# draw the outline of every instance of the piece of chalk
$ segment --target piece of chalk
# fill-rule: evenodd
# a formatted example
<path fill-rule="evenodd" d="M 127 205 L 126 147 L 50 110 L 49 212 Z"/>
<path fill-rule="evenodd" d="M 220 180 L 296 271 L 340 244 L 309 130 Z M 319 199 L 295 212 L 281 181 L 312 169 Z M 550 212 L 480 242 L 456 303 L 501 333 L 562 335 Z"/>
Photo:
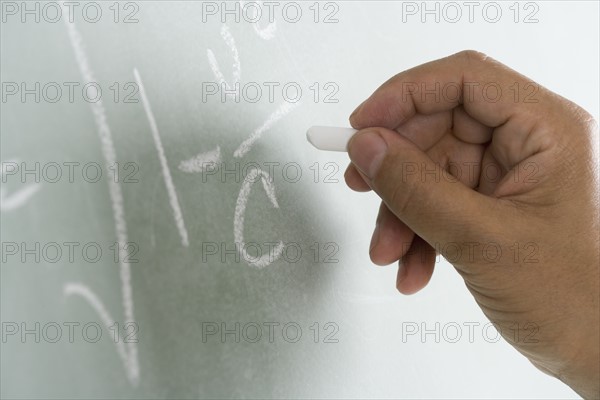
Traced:
<path fill-rule="evenodd" d="M 350 139 L 357 131 L 357 130 L 351 128 L 319 126 L 313 126 L 307 130 L 307 138 L 310 143 L 318 149 L 330 151 L 338 151 L 342 152 L 347 151 L 347 146 Z"/>

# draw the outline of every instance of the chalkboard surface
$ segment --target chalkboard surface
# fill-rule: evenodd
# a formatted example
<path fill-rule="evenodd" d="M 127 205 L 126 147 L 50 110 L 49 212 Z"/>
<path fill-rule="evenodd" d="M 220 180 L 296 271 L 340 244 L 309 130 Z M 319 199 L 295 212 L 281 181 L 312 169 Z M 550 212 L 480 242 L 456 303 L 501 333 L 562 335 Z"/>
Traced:
<path fill-rule="evenodd" d="M 367 251 L 378 202 L 374 195 L 352 193 L 343 182 L 346 154 L 317 152 L 306 141 L 304 133 L 310 125 L 347 125 L 348 114 L 382 82 L 403 69 L 471 47 L 484 51 L 596 113 L 598 108 L 598 3 L 577 2 L 482 3 L 471 11 L 464 3 L 378 2 L 2 2 L 1 46 L 2 234 L 1 309 L 2 314 L 1 395 L 12 398 L 103 398 L 460 397 L 574 397 L 572 391 L 540 373 L 499 338 L 446 260 L 440 259 L 430 287 L 414 297 L 401 297 L 395 290 L 396 267 L 373 267 Z M 590 51 L 597 55 L 591 63 L 571 63 Z M 569 37 L 555 26 L 570 25 Z"/>

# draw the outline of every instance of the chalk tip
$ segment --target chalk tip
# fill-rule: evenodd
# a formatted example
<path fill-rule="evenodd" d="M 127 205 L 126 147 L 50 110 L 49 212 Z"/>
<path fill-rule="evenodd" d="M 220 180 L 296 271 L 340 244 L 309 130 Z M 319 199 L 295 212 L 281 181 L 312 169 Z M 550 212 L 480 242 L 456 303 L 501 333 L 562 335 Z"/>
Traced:
<path fill-rule="evenodd" d="M 351 137 L 356 133 L 356 129 L 342 127 L 320 126 L 312 126 L 307 131 L 306 135 L 309 142 L 315 147 L 320 150 L 346 152 L 347 150 L 347 145 Z"/>
<path fill-rule="evenodd" d="M 308 129 L 306 133 L 306 137 L 309 143 L 310 143 L 315 147 L 317 147 L 317 145 L 314 140 L 315 132 L 315 128 L 318 128 L 313 126 Z"/>

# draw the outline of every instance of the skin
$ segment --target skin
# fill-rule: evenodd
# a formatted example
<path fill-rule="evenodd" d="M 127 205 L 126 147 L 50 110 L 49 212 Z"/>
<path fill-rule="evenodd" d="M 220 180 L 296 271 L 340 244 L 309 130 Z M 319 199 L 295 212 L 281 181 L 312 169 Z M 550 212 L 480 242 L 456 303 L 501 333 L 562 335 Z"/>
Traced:
<path fill-rule="evenodd" d="M 351 125 L 359 131 L 347 145 L 351 162 L 345 174 L 347 185 L 357 191 L 374 191 L 382 200 L 370 249 L 370 257 L 375 264 L 384 265 L 399 262 L 397 288 L 401 293 L 412 294 L 426 286 L 432 275 L 438 250 L 453 265 L 485 314 L 497 327 L 505 339 L 541 370 L 560 379 L 585 398 L 598 398 L 600 394 L 600 309 L 599 180 L 598 125 L 586 111 L 489 57 L 474 51 L 465 51 L 406 71 L 388 80 L 354 111 L 350 118 Z M 523 331 L 515 336 L 515 327 Z"/>

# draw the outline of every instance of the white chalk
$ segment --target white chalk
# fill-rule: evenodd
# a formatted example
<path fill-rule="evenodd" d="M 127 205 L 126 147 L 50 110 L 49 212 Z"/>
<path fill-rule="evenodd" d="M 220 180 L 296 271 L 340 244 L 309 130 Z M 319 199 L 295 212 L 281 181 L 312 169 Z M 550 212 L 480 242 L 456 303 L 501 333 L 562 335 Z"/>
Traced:
<path fill-rule="evenodd" d="M 98 82 L 95 78 L 85 51 L 86 47 L 82 37 L 73 20 L 73 10 L 68 7 L 65 2 L 60 2 L 63 18 L 66 25 L 69 38 L 84 82 Z M 107 170 L 117 162 L 116 149 L 108 122 L 106 110 L 101 100 L 90 104 L 96 124 L 101 145 L 101 149 Z M 129 242 L 128 238 L 123 195 L 120 184 L 107 176 L 108 188 L 111 201 L 117 241 L 120 249 L 125 249 Z M 122 300 L 124 321 L 135 323 L 134 312 L 134 304 L 131 280 L 131 266 L 126 256 L 119 257 Z M 133 332 L 131 339 L 122 345 L 116 343 L 118 354 L 124 357 L 123 348 L 128 350 L 126 357 L 123 361 L 124 367 L 129 381 L 135 386 L 139 385 L 140 375 L 140 368 L 138 356 L 138 345 L 137 333 Z M 103 305 L 95 295 L 84 286 L 66 286 L 66 294 L 77 290 L 95 308 L 104 322 L 112 322 L 112 318 L 106 313 Z"/>
<path fill-rule="evenodd" d="M 352 128 L 318 126 L 313 126 L 307 130 L 307 138 L 310 143 L 318 149 L 330 151 L 347 151 L 347 146 L 350 138 L 358 131 Z"/>

